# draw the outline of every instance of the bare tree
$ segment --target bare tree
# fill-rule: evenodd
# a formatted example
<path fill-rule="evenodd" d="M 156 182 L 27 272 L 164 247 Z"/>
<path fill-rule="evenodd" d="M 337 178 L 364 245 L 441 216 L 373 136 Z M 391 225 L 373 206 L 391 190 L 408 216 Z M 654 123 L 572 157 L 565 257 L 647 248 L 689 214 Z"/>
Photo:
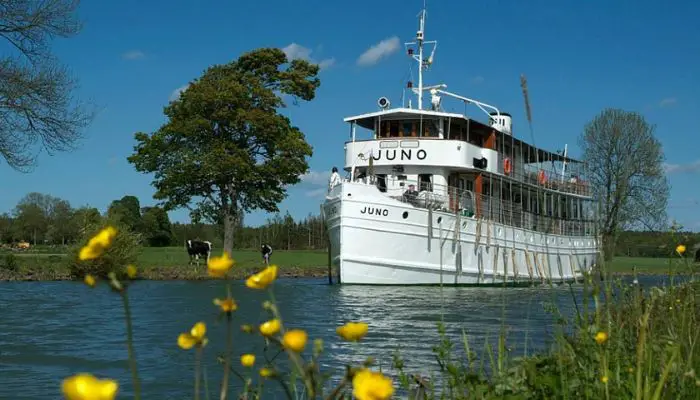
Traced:
<path fill-rule="evenodd" d="M 37 143 L 49 153 L 72 150 L 82 137 L 81 129 L 87 126 L 93 119 L 94 113 L 75 103 L 71 93 L 77 88 L 75 82 L 50 52 L 49 43 L 54 37 L 69 37 L 78 33 L 82 27 L 75 16 L 79 0 L 0 0 L 0 37 L 10 45 L 2 46 L 10 51 L 0 55 L 0 154 L 11 167 L 20 171 L 26 171 L 35 164 L 37 154 L 34 150 Z"/>
<path fill-rule="evenodd" d="M 655 127 L 648 124 L 640 114 L 617 109 L 606 109 L 584 127 L 584 131 L 579 139 L 587 167 L 587 171 L 594 194 L 600 202 L 600 230 L 603 236 L 605 259 L 610 260 L 613 255 L 615 242 L 618 231 L 623 229 L 644 228 L 650 230 L 656 230 L 667 224 L 666 209 L 669 193 L 669 184 L 663 168 L 664 157 L 661 144 L 654 136 Z"/>

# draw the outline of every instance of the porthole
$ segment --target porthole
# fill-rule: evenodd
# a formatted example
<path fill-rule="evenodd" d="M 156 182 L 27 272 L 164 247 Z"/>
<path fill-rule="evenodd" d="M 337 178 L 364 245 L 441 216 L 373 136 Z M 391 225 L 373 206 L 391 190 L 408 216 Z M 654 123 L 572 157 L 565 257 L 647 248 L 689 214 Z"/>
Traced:
<path fill-rule="evenodd" d="M 403 219 L 406 219 L 408 216 L 408 212 L 406 211 L 404 211 L 402 215 Z"/>
<path fill-rule="evenodd" d="M 442 221 L 442 217 L 438 217 L 437 219 L 437 223 L 440 224 Z"/>
<path fill-rule="evenodd" d="M 347 196 L 350 197 L 351 197 L 351 193 L 348 193 Z"/>
<path fill-rule="evenodd" d="M 465 229 L 466 229 L 467 225 L 467 222 L 463 222 L 462 224 L 462 228 Z"/>

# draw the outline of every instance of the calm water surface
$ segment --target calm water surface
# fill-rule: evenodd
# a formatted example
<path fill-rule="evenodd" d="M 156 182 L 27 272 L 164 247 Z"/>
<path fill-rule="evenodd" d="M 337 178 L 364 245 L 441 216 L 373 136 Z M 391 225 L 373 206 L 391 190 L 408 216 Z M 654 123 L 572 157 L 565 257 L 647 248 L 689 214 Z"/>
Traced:
<path fill-rule="evenodd" d="M 275 294 L 287 327 L 305 328 L 311 339 L 323 338 L 327 350 L 322 359 L 324 368 L 340 377 L 344 363 L 361 361 L 371 355 L 390 373 L 391 353 L 400 348 L 408 370 L 426 372 L 437 369 L 431 347 L 438 343 L 436 324 L 443 314 L 449 336 L 459 340 L 462 329 L 466 330 L 472 347 L 481 352 L 486 338 L 493 344 L 504 320 L 509 333 L 509 344 L 514 354 L 523 354 L 526 336 L 528 351 L 544 348 L 554 320 L 546 305 L 553 303 L 565 314 L 573 311 L 574 305 L 569 287 L 547 288 L 461 288 L 330 286 L 325 279 L 281 279 L 275 285 Z M 120 398 L 128 398 L 131 393 L 131 380 L 128 368 L 121 298 L 104 287 L 91 289 L 78 282 L 13 282 L 0 284 L 0 399 L 60 399 L 60 380 L 79 371 L 117 379 L 120 383 Z M 224 324 L 217 320 L 217 311 L 211 299 L 224 296 L 225 290 L 221 282 L 177 282 L 143 281 L 129 288 L 135 332 L 135 346 L 144 399 L 191 399 L 193 386 L 193 352 L 179 349 L 176 343 L 177 336 L 200 320 L 207 323 L 210 342 L 206 349 L 206 366 L 212 395 L 217 392 L 221 374 L 214 356 L 223 350 Z M 236 328 L 244 323 L 260 323 L 268 318 L 260 304 L 267 298 L 265 294 L 247 289 L 240 281 L 234 283 L 234 297 L 238 300 L 239 309 L 235 314 L 235 332 L 234 357 L 249 351 L 258 354 L 257 368 L 263 360 L 263 341 L 258 337 L 243 334 Z M 361 320 L 369 323 L 369 334 L 359 347 L 338 340 L 334 329 L 348 320 Z M 642 277 L 643 285 L 661 284 L 661 277 Z M 581 287 L 574 287 L 575 296 L 580 296 Z"/>

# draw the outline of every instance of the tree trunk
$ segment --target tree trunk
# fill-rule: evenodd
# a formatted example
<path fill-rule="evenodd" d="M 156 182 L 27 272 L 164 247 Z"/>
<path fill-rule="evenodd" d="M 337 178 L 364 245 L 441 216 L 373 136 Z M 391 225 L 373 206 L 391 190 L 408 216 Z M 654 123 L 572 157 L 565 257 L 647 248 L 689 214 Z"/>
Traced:
<path fill-rule="evenodd" d="M 236 224 L 236 215 L 229 210 L 224 210 L 224 238 L 223 251 L 228 253 L 232 258 L 233 254 L 234 236 Z"/>
<path fill-rule="evenodd" d="M 614 234 L 605 232 L 602 236 L 603 244 L 603 253 L 605 261 L 611 261 L 613 258 L 615 250 L 615 241 Z"/>

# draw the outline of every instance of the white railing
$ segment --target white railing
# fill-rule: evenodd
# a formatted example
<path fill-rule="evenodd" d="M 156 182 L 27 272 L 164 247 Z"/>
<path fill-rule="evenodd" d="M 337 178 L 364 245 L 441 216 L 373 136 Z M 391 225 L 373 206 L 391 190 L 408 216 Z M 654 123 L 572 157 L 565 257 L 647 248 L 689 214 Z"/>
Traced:
<path fill-rule="evenodd" d="M 430 208 L 434 210 L 461 214 L 468 217 L 481 218 L 506 225 L 540 232 L 544 232 L 569 236 L 583 236 L 594 235 L 594 220 L 583 217 L 585 206 L 573 211 L 570 203 L 566 203 L 568 209 L 564 210 L 557 206 L 560 202 L 552 200 L 547 209 L 547 213 L 542 206 L 538 212 L 523 206 L 522 202 L 517 202 L 450 186 L 430 184 L 427 190 L 420 190 L 419 182 L 406 180 L 403 187 L 399 189 L 390 188 L 383 190 L 387 197 L 406 203 L 418 208 Z M 363 183 L 368 185 L 377 186 L 377 179 L 368 178 L 354 183 Z M 518 198 L 522 195 L 518 191 L 508 194 L 508 198 Z M 538 204 L 542 204 L 544 198 L 541 191 L 538 196 Z M 413 191 L 408 190 L 411 185 L 416 189 Z M 589 200 L 578 200 L 584 202 L 593 203 Z"/>

